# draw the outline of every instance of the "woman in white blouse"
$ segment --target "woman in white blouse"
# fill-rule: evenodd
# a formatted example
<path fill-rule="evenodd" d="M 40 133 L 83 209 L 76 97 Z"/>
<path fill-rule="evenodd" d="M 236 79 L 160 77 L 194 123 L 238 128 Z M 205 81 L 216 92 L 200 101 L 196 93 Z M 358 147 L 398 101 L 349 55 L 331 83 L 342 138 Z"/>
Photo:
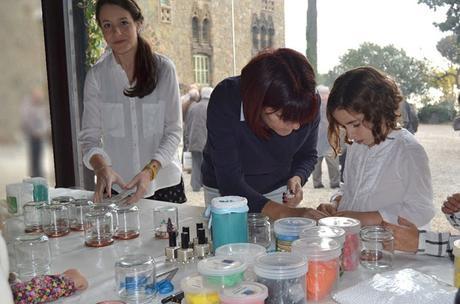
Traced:
<path fill-rule="evenodd" d="M 405 129 L 398 127 L 398 105 L 403 99 L 395 82 L 381 72 L 371 67 L 361 67 L 349 71 L 337 78 L 329 97 L 327 108 L 327 114 L 329 122 L 328 139 L 337 154 L 340 150 L 340 129 L 345 128 L 348 144 L 344 175 L 344 182 L 340 189 L 331 199 L 332 204 L 321 204 L 318 209 L 334 216 L 344 216 L 359 219 L 363 225 L 376 225 L 385 222 L 397 224 L 399 216 L 407 219 L 419 227 L 428 224 L 435 214 L 429 165 L 427 156 L 425 151 L 412 134 Z"/>
<path fill-rule="evenodd" d="M 182 123 L 178 84 L 174 65 L 169 59 L 152 51 L 148 43 L 140 34 L 143 22 L 142 12 L 134 0 L 98 0 L 96 7 L 96 18 L 109 49 L 90 70 L 86 77 L 84 92 L 84 109 L 82 121 L 82 128 L 79 138 L 82 148 L 84 164 L 96 174 L 97 181 L 94 199 L 97 202 L 102 200 L 104 193 L 111 197 L 112 185 L 116 192 L 136 188 L 136 192 L 127 202 L 133 203 L 144 197 L 179 203 L 186 201 L 177 150 L 182 134 Z"/>

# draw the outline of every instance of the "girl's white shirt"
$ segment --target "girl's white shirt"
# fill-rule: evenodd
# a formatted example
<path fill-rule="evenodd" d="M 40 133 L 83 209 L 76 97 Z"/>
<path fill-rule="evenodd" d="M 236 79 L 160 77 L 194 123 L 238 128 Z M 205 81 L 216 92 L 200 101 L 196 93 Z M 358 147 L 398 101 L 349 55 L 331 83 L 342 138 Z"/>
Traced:
<path fill-rule="evenodd" d="M 394 224 L 398 224 L 398 216 L 404 217 L 419 227 L 427 225 L 435 214 L 430 170 L 428 158 L 424 149 L 410 132 L 405 129 L 391 131 L 385 141 L 371 147 L 355 143 L 347 147 L 347 151 L 344 175 L 344 183 L 338 192 L 332 196 L 343 195 L 338 210 L 342 211 L 346 210 L 363 212 L 378 211 L 385 221 Z"/>
<path fill-rule="evenodd" d="M 160 162 L 162 167 L 158 174 L 151 184 L 145 196 L 151 196 L 158 189 L 176 185 L 181 181 L 181 167 L 177 151 L 182 135 L 182 117 L 178 83 L 174 65 L 167 57 L 155 53 L 158 60 L 158 73 L 157 86 L 152 93 L 142 98 L 130 98 L 123 94 L 123 90 L 130 87 L 128 78 L 121 66 L 117 63 L 113 54 L 109 48 L 101 58 L 88 72 L 86 76 L 84 92 L 84 108 L 82 120 L 82 128 L 79 134 L 84 163 L 89 169 L 93 169 L 89 161 L 93 155 L 100 154 L 127 183 L 153 158 Z M 114 186 L 117 191 L 122 190 Z"/>

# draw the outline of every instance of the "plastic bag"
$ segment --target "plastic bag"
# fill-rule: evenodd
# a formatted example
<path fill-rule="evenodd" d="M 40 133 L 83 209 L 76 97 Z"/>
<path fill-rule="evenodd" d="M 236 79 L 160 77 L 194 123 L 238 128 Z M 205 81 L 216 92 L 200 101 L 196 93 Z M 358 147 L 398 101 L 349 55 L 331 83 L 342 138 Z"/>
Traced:
<path fill-rule="evenodd" d="M 370 280 L 362 282 L 356 285 L 336 293 L 332 298 L 340 304 L 366 304 L 370 303 L 379 304 L 405 304 L 409 303 L 426 304 L 439 304 L 454 303 L 455 296 L 457 289 L 442 282 L 430 276 L 409 268 L 386 272 L 374 275 Z"/>

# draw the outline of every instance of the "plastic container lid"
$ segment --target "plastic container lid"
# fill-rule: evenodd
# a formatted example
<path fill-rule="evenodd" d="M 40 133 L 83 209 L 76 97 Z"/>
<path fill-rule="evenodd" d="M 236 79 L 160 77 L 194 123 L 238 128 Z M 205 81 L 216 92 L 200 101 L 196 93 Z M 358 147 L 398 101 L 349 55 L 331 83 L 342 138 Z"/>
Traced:
<path fill-rule="evenodd" d="M 260 245 L 251 243 L 232 243 L 221 246 L 215 250 L 215 256 L 226 256 L 237 257 L 244 261 L 248 266 L 253 265 L 255 260 L 257 257 L 266 253 L 266 248 Z"/>
<path fill-rule="evenodd" d="M 227 288 L 223 290 L 220 294 L 220 300 L 226 304 L 231 304 L 250 303 L 254 303 L 254 301 L 263 302 L 268 296 L 268 289 L 265 285 L 255 282 L 242 282 L 239 286 L 231 288 Z"/>
<path fill-rule="evenodd" d="M 327 218 L 323 218 L 318 221 L 318 225 L 325 226 L 334 226 L 339 227 L 344 229 L 346 233 L 346 235 L 351 234 L 359 233 L 361 225 L 360 221 L 359 220 L 346 217 L 325 217 Z"/>
<path fill-rule="evenodd" d="M 232 212 L 242 213 L 244 212 L 248 212 L 249 208 L 247 207 L 248 202 L 246 198 L 238 196 L 224 196 L 220 197 L 212 198 L 211 205 L 211 212 L 219 214 L 224 214 Z"/>
<path fill-rule="evenodd" d="M 274 226 L 274 230 L 276 235 L 290 236 L 294 236 L 298 237 L 301 231 L 305 229 L 310 228 L 316 226 L 316 221 L 311 219 L 300 217 L 289 217 L 287 218 L 283 218 L 275 221 Z"/>
<path fill-rule="evenodd" d="M 341 253 L 341 248 L 340 244 L 336 241 L 330 238 L 322 237 L 313 237 L 311 238 L 302 238 L 297 240 L 292 243 L 292 252 L 301 255 L 305 256 L 309 261 L 314 260 L 327 261 L 339 257 Z"/>
<path fill-rule="evenodd" d="M 460 256 L 460 239 L 453 241 L 453 254 L 456 256 Z"/>
<path fill-rule="evenodd" d="M 278 280 L 279 279 L 290 279 L 297 278 L 303 275 L 305 275 L 308 269 L 307 262 L 302 256 L 288 252 L 278 252 L 274 253 L 263 255 L 256 258 L 256 263 L 254 267 L 254 271 L 257 276 L 265 278 Z"/>
<path fill-rule="evenodd" d="M 221 256 L 215 256 L 199 261 L 197 267 L 198 272 L 202 275 L 207 276 L 224 276 L 236 274 L 244 272 L 247 268 L 247 264 L 241 259 L 237 257 Z"/>
<path fill-rule="evenodd" d="M 217 290 L 208 286 L 204 284 L 204 280 L 202 276 L 198 274 L 193 274 L 193 275 L 186 277 L 181 280 L 180 285 L 182 290 L 186 294 L 204 294 L 217 293 Z"/>
<path fill-rule="evenodd" d="M 343 228 L 331 226 L 315 226 L 315 227 L 304 229 L 300 234 L 299 238 L 323 237 L 325 237 L 330 238 L 336 240 L 339 244 L 342 247 L 345 241 L 345 231 Z"/>

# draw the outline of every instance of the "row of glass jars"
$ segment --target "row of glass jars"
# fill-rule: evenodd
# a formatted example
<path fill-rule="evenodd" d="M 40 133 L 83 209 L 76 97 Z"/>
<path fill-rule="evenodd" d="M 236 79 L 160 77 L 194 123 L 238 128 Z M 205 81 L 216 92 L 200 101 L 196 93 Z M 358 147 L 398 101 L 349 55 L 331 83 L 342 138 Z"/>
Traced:
<path fill-rule="evenodd" d="M 84 199 L 74 199 L 70 197 L 59 197 L 52 200 L 50 204 L 43 202 L 29 202 L 24 205 L 24 221 L 26 233 L 35 232 L 43 232 L 50 237 L 59 237 L 67 235 L 71 230 L 76 231 L 85 231 L 85 242 L 87 246 L 100 247 L 112 244 L 114 238 L 121 239 L 133 239 L 140 235 L 140 227 L 139 210 L 137 206 L 127 205 L 116 205 L 112 203 L 105 203 L 93 204 L 90 200 Z"/>

